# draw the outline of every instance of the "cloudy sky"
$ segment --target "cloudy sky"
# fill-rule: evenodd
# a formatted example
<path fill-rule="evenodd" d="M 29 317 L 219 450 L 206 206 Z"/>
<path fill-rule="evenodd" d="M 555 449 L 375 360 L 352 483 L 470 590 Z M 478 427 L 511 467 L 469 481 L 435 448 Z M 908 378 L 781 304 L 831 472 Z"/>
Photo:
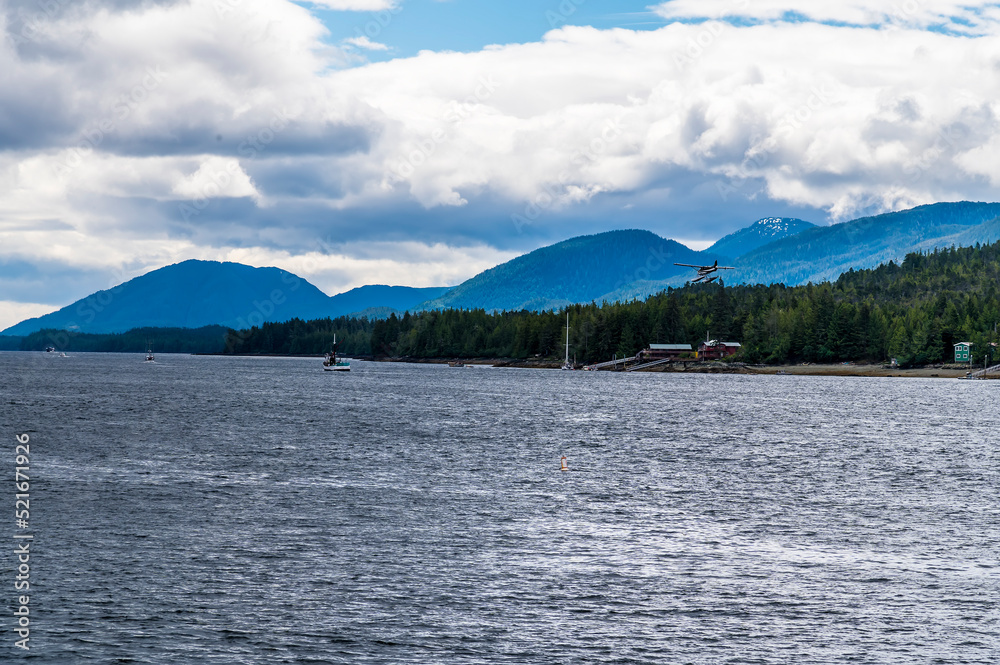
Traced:
<path fill-rule="evenodd" d="M 700 248 L 764 215 L 782 215 L 829 223 L 939 200 L 997 200 L 1000 168 L 1000 3 L 965 0 L 671 0 L 661 4 L 614 0 L 0 0 L 4 39 L 0 51 L 0 329 L 155 268 L 194 257 L 292 269 L 331 294 L 369 282 L 423 286 L 454 284 L 517 254 L 576 235 L 618 228 L 644 228 Z"/>

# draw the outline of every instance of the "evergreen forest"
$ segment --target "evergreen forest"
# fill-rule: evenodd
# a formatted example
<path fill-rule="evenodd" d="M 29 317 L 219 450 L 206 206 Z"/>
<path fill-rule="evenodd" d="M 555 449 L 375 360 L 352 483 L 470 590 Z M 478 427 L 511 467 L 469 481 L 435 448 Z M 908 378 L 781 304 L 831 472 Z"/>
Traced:
<path fill-rule="evenodd" d="M 1000 248 L 1000 244 L 909 254 L 901 264 L 891 262 L 874 269 L 849 271 L 831 283 L 804 286 L 691 284 L 662 292 L 645 300 L 599 306 L 593 303 L 568 307 L 571 353 L 581 364 L 610 360 L 613 356 L 633 355 L 650 343 L 683 343 L 695 346 L 706 337 L 743 344 L 740 360 L 751 363 L 783 364 L 797 362 L 887 361 L 895 357 L 902 367 L 952 361 L 954 342 L 972 341 L 974 363 L 990 360 L 1000 314 Z M 370 347 L 376 355 L 419 358 L 528 357 L 562 357 L 567 311 L 488 313 L 482 310 L 443 310 L 393 316 L 374 324 Z"/>
<path fill-rule="evenodd" d="M 567 312 L 570 326 L 570 355 L 580 363 L 593 363 L 633 355 L 653 342 L 697 345 L 707 337 L 743 344 L 737 361 L 769 364 L 897 361 L 903 367 L 952 361 L 955 342 L 972 342 L 974 364 L 993 361 L 1000 311 L 1000 243 L 989 245 L 911 253 L 899 264 L 892 262 L 873 269 L 848 271 L 832 282 L 804 286 L 692 284 L 666 290 L 645 300 L 611 304 L 579 304 L 562 310 L 489 312 L 479 309 L 445 309 L 393 315 L 381 320 L 347 317 L 267 323 L 240 331 L 215 326 L 201 329 L 146 328 L 115 335 L 91 335 L 52 330 L 6 340 L 24 350 L 40 350 L 51 344 L 59 350 L 143 352 L 148 341 L 156 352 L 189 352 L 243 354 L 318 355 L 330 350 L 335 335 L 343 355 L 424 359 L 479 358 L 561 358 L 564 351 Z"/>

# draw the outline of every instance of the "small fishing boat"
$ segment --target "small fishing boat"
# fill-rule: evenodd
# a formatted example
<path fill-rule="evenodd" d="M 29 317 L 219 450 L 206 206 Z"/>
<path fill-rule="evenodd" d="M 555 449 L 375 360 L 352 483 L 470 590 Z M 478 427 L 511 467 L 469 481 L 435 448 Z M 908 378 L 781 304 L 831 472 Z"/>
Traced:
<path fill-rule="evenodd" d="M 465 363 L 460 361 L 449 361 L 448 364 L 449 367 L 456 367 L 460 368 L 465 367 Z"/>
<path fill-rule="evenodd" d="M 151 345 L 147 339 L 147 349 L 145 357 L 145 362 L 151 362 L 155 360 L 155 358 L 151 349 Z"/>
<path fill-rule="evenodd" d="M 323 364 L 324 371 L 350 371 L 350 363 L 342 359 L 338 360 L 337 355 L 337 349 L 336 334 L 331 351 L 326 354 Z"/>

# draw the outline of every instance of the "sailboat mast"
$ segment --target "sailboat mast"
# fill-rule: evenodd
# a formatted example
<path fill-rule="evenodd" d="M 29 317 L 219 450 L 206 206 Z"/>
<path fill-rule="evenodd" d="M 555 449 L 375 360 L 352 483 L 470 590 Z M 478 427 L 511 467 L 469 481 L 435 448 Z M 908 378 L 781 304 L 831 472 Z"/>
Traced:
<path fill-rule="evenodd" d="M 566 337 L 565 358 L 565 363 L 568 364 L 568 360 L 569 358 L 568 354 L 569 348 L 569 314 L 567 311 Z"/>

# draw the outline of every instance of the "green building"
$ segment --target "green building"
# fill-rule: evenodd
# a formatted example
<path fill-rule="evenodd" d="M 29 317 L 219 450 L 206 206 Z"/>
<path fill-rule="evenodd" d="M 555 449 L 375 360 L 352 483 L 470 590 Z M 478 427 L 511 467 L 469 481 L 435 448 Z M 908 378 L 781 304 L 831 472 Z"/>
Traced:
<path fill-rule="evenodd" d="M 966 363 L 971 361 L 971 350 L 972 342 L 960 342 L 955 344 L 954 343 L 955 354 L 955 358 L 954 362 L 959 363 L 966 362 Z"/>

